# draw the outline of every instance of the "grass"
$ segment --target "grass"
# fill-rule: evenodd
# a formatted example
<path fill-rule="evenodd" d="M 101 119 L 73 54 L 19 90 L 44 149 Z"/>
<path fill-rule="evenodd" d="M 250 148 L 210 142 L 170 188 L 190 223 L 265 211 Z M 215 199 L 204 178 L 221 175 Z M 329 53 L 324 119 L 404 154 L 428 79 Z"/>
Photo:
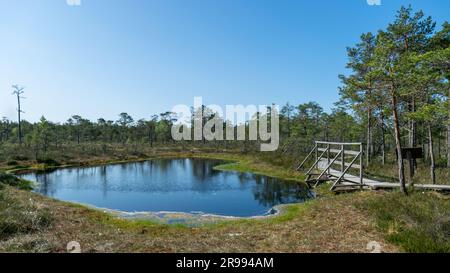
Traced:
<path fill-rule="evenodd" d="M 302 173 L 295 171 L 291 168 L 281 167 L 274 165 L 273 162 L 268 161 L 261 157 L 257 154 L 234 154 L 208 154 L 198 155 L 198 157 L 207 158 L 212 158 L 225 160 L 230 162 L 222 165 L 216 166 L 215 169 L 224 171 L 250 172 L 255 174 L 284 179 L 294 181 L 304 181 L 304 176 Z"/>
<path fill-rule="evenodd" d="M 31 200 L 16 198 L 14 192 L 10 190 L 13 187 L 23 191 L 27 191 L 31 189 L 31 182 L 21 179 L 9 174 L 0 173 L 0 240 L 4 240 L 18 235 L 19 234 L 29 234 L 38 232 L 48 227 L 51 222 L 51 216 L 48 209 L 41 209 L 39 205 Z"/>
<path fill-rule="evenodd" d="M 390 164 L 382 165 L 378 163 L 373 163 L 365 170 L 366 174 L 370 177 L 375 179 L 379 181 L 390 182 L 398 182 L 398 170 L 396 164 Z M 415 172 L 414 183 L 419 184 L 432 184 L 429 165 L 427 166 L 420 162 L 418 162 L 417 170 Z M 436 184 L 445 185 L 449 185 L 450 183 L 449 176 L 450 178 L 450 168 L 442 167 L 437 167 L 435 171 L 436 177 Z M 408 180 L 408 167 L 405 162 L 405 175 Z"/>
<path fill-rule="evenodd" d="M 4 186 L 0 192 L 0 240 L 4 240 L 20 234 L 28 234 L 40 231 L 48 227 L 51 222 L 51 216 L 48 209 L 41 209 L 38 204 L 35 203 L 31 200 L 23 200 L 13 197 L 12 192 L 8 187 Z"/>
<path fill-rule="evenodd" d="M 83 252 L 264 252 L 365 252 L 367 243 L 373 240 L 381 242 L 386 252 L 398 251 L 396 247 L 383 241 L 382 235 L 367 220 L 364 212 L 346 204 L 355 197 L 344 195 L 297 205 L 288 206 L 286 213 L 278 217 L 257 220 L 249 219 L 232 221 L 192 228 L 162 225 L 144 221 L 129 221 L 116 218 L 104 213 L 77 205 L 69 204 L 24 191 L 17 190 L 8 186 L 8 191 L 19 200 L 32 200 L 42 208 L 51 211 L 51 221 L 49 226 L 30 233 L 18 233 L 13 237 L 0 241 L 0 251 L 27 252 L 65 252 L 67 243 L 74 240 L 80 242 Z M 37 246 L 31 250 L 28 246 Z"/>
<path fill-rule="evenodd" d="M 441 252 L 446 253 L 450 252 L 450 204 L 448 196 L 443 196 L 438 194 L 427 192 L 429 193 L 413 192 L 408 197 L 398 192 L 387 194 L 374 196 L 363 201 L 359 206 L 363 209 L 369 211 L 375 218 L 378 226 L 384 233 L 388 241 L 400 246 L 407 252 L 432 252 L 430 253 Z"/>
<path fill-rule="evenodd" d="M 15 176 L 11 174 L 1 173 L 0 171 L 0 185 L 7 185 L 11 186 L 16 187 L 22 190 L 31 190 L 32 188 L 32 182 L 22 179 L 18 178 Z"/>
<path fill-rule="evenodd" d="M 407 198 L 396 192 L 358 192 L 336 195 L 329 192 L 329 185 L 323 185 L 315 190 L 320 197 L 305 203 L 286 206 L 282 215 L 267 218 L 232 220 L 196 227 L 188 227 L 181 225 L 165 225 L 147 221 L 133 221 L 116 218 L 106 213 L 81 206 L 55 200 L 19 189 L 22 182 L 13 176 L 2 174 L 0 180 L 4 184 L 0 201 L 0 212 L 5 214 L 6 223 L 14 223 L 13 228 L 0 239 L 0 251 L 17 252 L 65 252 L 67 243 L 74 240 L 81 243 L 83 252 L 367 252 L 367 242 L 374 241 L 381 243 L 384 252 L 449 252 L 448 244 L 449 232 L 449 203 L 445 196 L 432 193 L 413 193 Z M 84 160 L 81 165 L 91 165 L 169 157 L 174 158 L 193 157 L 212 158 L 227 161 L 224 165 L 218 166 L 219 170 L 249 172 L 296 181 L 302 181 L 304 176 L 292 170 L 293 162 L 284 160 L 280 157 L 255 154 L 219 153 L 199 151 L 179 151 L 166 150 L 153 153 L 145 158 L 127 157 Z M 59 161 L 63 167 L 71 162 Z M 34 168 L 37 166 L 29 165 L 23 168 Z M 26 219 L 17 222 L 13 219 Z"/>

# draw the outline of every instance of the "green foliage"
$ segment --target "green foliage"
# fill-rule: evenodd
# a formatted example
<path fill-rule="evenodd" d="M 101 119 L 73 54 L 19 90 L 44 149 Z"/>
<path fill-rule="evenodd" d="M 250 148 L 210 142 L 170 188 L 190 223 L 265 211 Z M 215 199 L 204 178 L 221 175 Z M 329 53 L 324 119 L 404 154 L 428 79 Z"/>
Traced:
<path fill-rule="evenodd" d="M 56 167 L 62 165 L 59 162 L 51 158 L 50 158 L 46 157 L 48 158 L 38 159 L 37 160 L 38 163 L 48 165 L 46 166 Z"/>
<path fill-rule="evenodd" d="M 32 188 L 32 183 L 28 181 L 21 179 L 13 175 L 9 174 L 1 173 L 0 171 L 0 185 L 3 184 L 18 188 L 24 190 L 31 190 Z"/>
<path fill-rule="evenodd" d="M 5 163 L 7 164 L 5 165 L 10 166 L 14 166 L 18 165 L 18 162 L 14 160 L 11 160 Z"/>
<path fill-rule="evenodd" d="M 412 113 L 408 113 L 407 117 L 414 120 L 421 121 L 434 124 L 443 124 L 443 121 L 447 118 L 448 110 L 448 102 L 441 100 L 436 100 L 431 104 L 425 104 L 421 106 L 418 110 Z"/>
<path fill-rule="evenodd" d="M 20 155 L 15 155 L 11 158 L 15 161 L 25 161 L 30 159 L 26 156 Z"/>

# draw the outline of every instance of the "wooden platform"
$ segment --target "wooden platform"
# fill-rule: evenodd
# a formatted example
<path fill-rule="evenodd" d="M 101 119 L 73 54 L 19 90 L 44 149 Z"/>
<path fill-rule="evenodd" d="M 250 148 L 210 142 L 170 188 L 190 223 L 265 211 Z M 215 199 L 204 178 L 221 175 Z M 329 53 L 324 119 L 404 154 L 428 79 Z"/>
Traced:
<path fill-rule="evenodd" d="M 377 181 L 365 178 L 363 178 L 363 184 L 361 185 L 359 177 L 346 173 L 344 176 L 343 180 L 336 188 L 345 190 L 357 187 L 376 190 L 377 189 L 387 189 L 400 188 L 400 183 L 382 182 Z M 428 190 L 443 191 L 450 191 L 450 185 L 444 185 L 422 184 L 415 184 L 414 187 L 418 189 Z M 342 174 L 340 171 L 330 168 L 327 173 L 328 179 L 324 180 L 333 180 L 329 177 L 339 178 Z M 328 162 L 324 159 L 319 162 L 317 166 L 319 170 L 324 170 L 327 166 Z"/>

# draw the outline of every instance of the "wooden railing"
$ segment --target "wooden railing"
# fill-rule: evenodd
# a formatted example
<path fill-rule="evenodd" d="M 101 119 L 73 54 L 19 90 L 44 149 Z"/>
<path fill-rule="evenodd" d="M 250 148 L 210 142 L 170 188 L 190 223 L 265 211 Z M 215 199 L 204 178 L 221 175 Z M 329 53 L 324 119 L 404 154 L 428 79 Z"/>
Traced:
<path fill-rule="evenodd" d="M 316 187 L 320 182 L 325 180 L 330 181 L 334 181 L 332 188 L 333 191 L 341 182 L 348 182 L 353 184 L 357 184 L 362 187 L 363 183 L 364 168 L 363 165 L 363 143 L 350 143 L 330 142 L 316 141 L 314 147 L 307 156 L 297 168 L 297 170 L 301 170 L 311 158 L 315 158 L 314 162 L 306 173 L 306 183 L 313 183 Z M 359 179 L 358 181 L 346 179 L 345 175 L 349 173 L 350 169 L 355 169 L 359 171 Z M 333 166 L 339 166 L 339 171 L 332 168 Z M 351 160 L 347 162 L 347 156 L 351 156 Z M 313 173 L 314 169 L 320 171 L 320 173 Z M 359 164 L 356 163 L 359 159 Z"/>

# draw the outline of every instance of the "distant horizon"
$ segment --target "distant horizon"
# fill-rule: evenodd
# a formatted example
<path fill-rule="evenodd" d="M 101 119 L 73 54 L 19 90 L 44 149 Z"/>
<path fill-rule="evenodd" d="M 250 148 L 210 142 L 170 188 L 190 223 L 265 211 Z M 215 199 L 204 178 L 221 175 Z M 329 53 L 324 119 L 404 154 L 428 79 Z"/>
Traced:
<path fill-rule="evenodd" d="M 0 63 L 0 116 L 16 121 L 16 99 L 12 94 L 12 84 L 24 85 L 23 120 L 36 123 L 42 115 L 52 122 L 62 123 L 75 114 L 92 121 L 102 118 L 115 121 L 123 111 L 137 120 L 171 110 L 177 104 L 191 105 L 194 97 L 202 95 L 205 104 L 234 105 L 287 104 L 296 105 L 313 101 L 319 103 L 329 113 L 338 100 L 339 74 L 346 74 L 346 47 L 355 45 L 362 33 L 384 29 L 393 19 L 399 7 L 411 5 L 415 11 L 422 10 L 436 21 L 439 29 L 450 13 L 450 0 L 404 0 L 382 1 L 380 6 L 370 6 L 366 0 L 338 1 L 288 1 L 281 3 L 274 1 L 172 1 L 98 1 L 82 0 L 80 6 L 69 6 L 65 0 L 55 1 L 0 0 L 0 50 L 0 58 L 7 61 Z"/>

